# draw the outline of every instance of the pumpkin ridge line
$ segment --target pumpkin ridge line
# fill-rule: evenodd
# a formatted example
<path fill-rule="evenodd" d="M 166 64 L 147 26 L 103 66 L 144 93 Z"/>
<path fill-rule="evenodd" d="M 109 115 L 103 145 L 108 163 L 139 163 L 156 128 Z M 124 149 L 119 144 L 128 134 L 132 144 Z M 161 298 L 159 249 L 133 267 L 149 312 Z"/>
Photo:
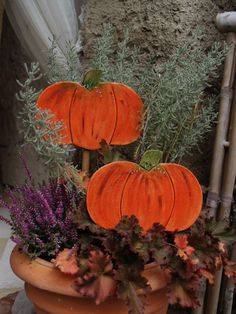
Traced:
<path fill-rule="evenodd" d="M 112 141 L 117 127 L 118 121 L 118 105 L 117 100 L 114 89 L 111 83 L 111 89 L 112 93 L 115 106 L 115 119 L 114 128 L 111 134 L 110 142 L 109 145 Z"/>
<path fill-rule="evenodd" d="M 165 226 L 164 227 L 168 226 L 169 223 L 171 219 L 172 215 L 174 211 L 176 196 L 174 185 L 174 184 L 169 173 L 167 169 L 165 169 L 165 167 L 160 165 L 161 168 L 164 169 L 165 172 L 169 178 L 171 183 L 171 185 L 173 189 L 174 200 L 170 215 Z"/>
<path fill-rule="evenodd" d="M 123 214 L 122 216 L 122 207 L 123 197 L 126 185 L 127 185 L 129 179 L 132 174 L 132 172 L 131 170 L 128 174 L 128 175 L 124 183 L 124 185 L 121 193 L 120 202 L 120 216 L 122 219 Z"/>
<path fill-rule="evenodd" d="M 71 123 L 71 119 L 72 113 L 71 115 L 72 107 L 73 102 L 74 104 L 75 95 L 78 89 L 78 87 L 77 85 L 72 95 L 69 107 L 69 128 L 71 140 L 72 144 L 74 141 L 72 133 Z"/>

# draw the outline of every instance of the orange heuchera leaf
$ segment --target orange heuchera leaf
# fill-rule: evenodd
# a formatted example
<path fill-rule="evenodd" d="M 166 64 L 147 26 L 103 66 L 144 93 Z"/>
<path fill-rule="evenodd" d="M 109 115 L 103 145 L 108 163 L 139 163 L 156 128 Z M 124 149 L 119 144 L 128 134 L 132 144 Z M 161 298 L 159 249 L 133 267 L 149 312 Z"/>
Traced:
<path fill-rule="evenodd" d="M 231 278 L 235 276 L 236 274 L 236 262 L 234 261 L 227 261 L 227 263 L 224 268 L 225 270 L 225 275 L 229 278 Z"/>
<path fill-rule="evenodd" d="M 90 215 L 94 222 L 104 228 L 111 229 L 115 227 L 119 222 L 122 216 L 130 216 L 135 215 L 138 219 L 140 224 L 145 231 L 152 227 L 153 223 L 159 223 L 165 227 L 169 231 L 183 230 L 191 226 L 198 217 L 202 206 L 202 190 L 195 176 L 187 169 L 181 165 L 168 163 L 158 165 L 160 166 L 149 171 L 145 170 L 135 163 L 124 161 L 118 161 L 109 164 L 102 167 L 92 176 L 88 185 L 87 196 L 87 207 Z"/>
<path fill-rule="evenodd" d="M 87 265 L 88 268 L 86 273 L 77 278 L 74 284 L 74 288 L 83 296 L 87 296 L 95 298 L 95 303 L 99 304 L 104 301 L 110 296 L 114 295 L 116 290 L 117 282 L 113 277 L 113 266 L 110 255 L 104 253 L 100 251 L 92 250 L 90 253 Z"/>
<path fill-rule="evenodd" d="M 117 282 L 111 276 L 103 275 L 97 276 L 99 277 L 94 277 L 93 274 L 89 274 L 87 275 L 86 275 L 82 278 L 77 278 L 75 282 L 74 288 L 83 296 L 87 296 L 95 299 L 95 304 L 99 304 L 106 300 L 109 296 L 113 296 L 116 290 L 116 288 Z"/>
<path fill-rule="evenodd" d="M 188 237 L 185 233 L 184 235 L 180 235 L 176 236 L 175 237 L 174 241 L 176 245 L 178 248 L 177 254 L 181 259 L 185 260 L 189 260 L 194 263 L 192 264 L 196 264 L 198 263 L 198 259 L 192 259 L 191 257 L 193 254 L 195 250 L 194 248 L 188 245 Z"/>
<path fill-rule="evenodd" d="M 181 249 L 185 249 L 188 245 L 188 235 L 184 234 L 185 235 L 181 235 L 175 236 L 175 237 L 174 241 L 177 247 Z"/>
<path fill-rule="evenodd" d="M 78 273 L 79 269 L 77 262 L 77 258 L 75 253 L 70 249 L 64 249 L 64 250 L 60 252 L 57 256 L 55 260 L 53 260 L 55 266 L 59 268 L 63 273 L 74 275 L 74 274 Z"/>
<path fill-rule="evenodd" d="M 77 83 L 73 82 L 60 82 L 52 85 L 45 89 L 40 95 L 37 102 L 38 108 L 51 111 L 54 115 L 52 122 L 60 120 L 64 123 L 65 129 L 59 135 L 63 137 L 60 143 L 70 144 L 87 149 L 99 149 L 101 140 L 105 140 L 108 144 L 115 145 L 122 145 L 130 143 L 136 140 L 140 135 L 142 115 L 143 115 L 143 104 L 140 98 L 132 89 L 125 85 L 117 83 L 109 83 L 101 84 L 96 88 L 89 90 Z"/>
<path fill-rule="evenodd" d="M 207 280 L 208 278 L 208 282 L 211 284 L 214 284 L 214 275 L 208 271 L 204 269 L 201 269 L 199 270 L 203 277 L 204 276 Z"/>
<path fill-rule="evenodd" d="M 188 307 L 195 308 L 200 305 L 199 304 L 197 300 L 189 293 L 189 289 L 188 285 L 183 282 L 177 280 L 171 284 L 170 289 L 168 295 L 169 298 L 168 299 L 170 304 L 178 303 L 183 307 Z"/>

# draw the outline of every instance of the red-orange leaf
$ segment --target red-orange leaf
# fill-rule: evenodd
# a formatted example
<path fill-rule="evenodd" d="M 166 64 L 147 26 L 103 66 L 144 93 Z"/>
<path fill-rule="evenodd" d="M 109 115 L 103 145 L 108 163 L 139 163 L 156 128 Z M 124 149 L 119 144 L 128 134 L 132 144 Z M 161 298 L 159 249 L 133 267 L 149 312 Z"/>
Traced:
<path fill-rule="evenodd" d="M 74 275 L 74 274 L 78 273 L 79 269 L 77 262 L 77 258 L 75 253 L 70 249 L 64 249 L 64 250 L 60 252 L 57 256 L 55 260 L 53 260 L 55 266 L 59 268 L 63 273 Z"/>

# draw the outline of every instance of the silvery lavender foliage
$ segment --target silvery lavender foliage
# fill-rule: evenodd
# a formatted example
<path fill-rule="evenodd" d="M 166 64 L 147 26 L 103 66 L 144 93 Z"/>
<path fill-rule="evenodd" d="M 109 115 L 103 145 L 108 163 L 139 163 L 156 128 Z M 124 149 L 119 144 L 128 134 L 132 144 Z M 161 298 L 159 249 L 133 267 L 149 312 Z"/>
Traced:
<path fill-rule="evenodd" d="M 68 190 L 61 180 L 52 179 L 47 183 L 43 183 L 39 188 L 35 188 L 32 182 L 28 183 L 21 187 L 9 192 L 10 202 L 2 204 L 10 211 L 11 222 L 0 215 L 0 219 L 10 224 L 13 232 L 12 239 L 17 243 L 22 244 L 24 250 L 29 256 L 34 257 L 45 255 L 52 257 L 60 250 L 66 247 L 71 247 L 77 243 L 78 239 L 77 229 L 74 220 L 74 216 L 76 211 L 83 202 L 80 195 L 74 190 Z"/>
<path fill-rule="evenodd" d="M 17 98 L 23 105 L 18 117 L 22 124 L 23 137 L 24 141 L 24 145 L 31 145 L 39 156 L 44 162 L 44 164 L 50 174 L 57 176 L 63 173 L 65 164 L 67 166 L 71 153 L 73 153 L 74 149 L 71 145 L 60 145 L 61 139 L 60 132 L 64 127 L 61 121 L 55 123 L 51 123 L 52 113 L 39 109 L 36 104 L 37 99 L 42 90 L 37 90 L 34 86 L 35 82 L 41 79 L 42 75 L 38 63 L 32 63 L 28 67 L 25 63 L 25 69 L 27 77 L 24 82 L 17 81 L 17 82 L 21 88 L 16 95 Z"/>

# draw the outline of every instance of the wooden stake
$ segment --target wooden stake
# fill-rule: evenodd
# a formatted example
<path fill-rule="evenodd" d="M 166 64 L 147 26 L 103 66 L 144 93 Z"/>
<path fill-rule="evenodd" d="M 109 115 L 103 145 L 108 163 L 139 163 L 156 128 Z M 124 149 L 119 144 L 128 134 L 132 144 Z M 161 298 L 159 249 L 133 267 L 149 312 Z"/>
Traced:
<path fill-rule="evenodd" d="M 210 216 L 216 216 L 218 206 L 220 199 L 221 184 L 223 172 L 223 164 L 225 155 L 225 151 L 227 140 L 227 136 L 230 114 L 233 92 L 234 77 L 236 70 L 236 35 L 233 33 L 228 33 L 227 38 L 227 42 L 231 47 L 226 57 L 225 61 L 219 108 L 219 118 L 216 133 L 213 155 L 213 157 L 210 175 L 209 190 L 207 197 L 206 204 L 210 211 Z M 201 306 L 197 309 L 192 311 L 193 314 L 200 314 L 204 313 L 215 314 L 217 310 L 220 288 L 222 273 L 222 269 L 216 273 L 215 284 L 213 287 L 209 286 L 206 302 L 206 306 L 207 310 L 204 311 L 204 301 L 205 289 L 203 284 L 204 291 L 200 291 L 200 302 Z"/>
<path fill-rule="evenodd" d="M 82 157 L 82 171 L 87 171 L 85 172 L 89 173 L 90 161 L 90 151 L 88 150 L 83 150 Z"/>
<path fill-rule="evenodd" d="M 229 121 L 231 104 L 232 100 L 234 77 L 235 73 L 236 53 L 236 34 L 230 32 L 227 36 L 227 43 L 232 46 L 228 53 L 225 61 L 225 65 L 222 84 L 221 91 L 221 95 L 219 109 L 219 118 L 217 127 L 214 147 L 209 186 L 209 191 L 207 197 L 206 203 L 210 210 L 210 214 L 213 216 L 216 216 L 216 210 L 218 206 L 219 202 L 219 196 L 221 187 L 221 183 L 223 170 L 223 165 L 225 150 L 225 144 L 227 141 L 227 136 Z"/>
<path fill-rule="evenodd" d="M 217 132 L 215 146 L 212 171 L 216 171 L 216 174 L 212 173 L 211 178 L 211 192 L 215 193 L 215 200 L 220 194 L 221 205 L 217 217 L 219 221 L 225 218 L 229 219 L 236 170 L 236 128 L 234 126 L 236 122 L 236 108 L 234 109 L 235 113 L 235 119 L 233 116 L 229 124 L 229 119 L 231 110 L 230 105 L 230 100 L 232 96 L 232 89 L 235 72 L 236 50 L 236 34 L 232 33 L 228 33 L 228 42 L 232 44 L 231 50 L 229 52 L 227 57 L 229 56 L 224 74 L 228 77 L 228 84 L 229 82 L 227 93 L 225 99 L 221 99 L 220 115 L 223 114 L 223 118 L 220 116 L 219 124 L 217 128 Z M 209 286 L 206 304 L 206 313 L 216 314 L 221 286 L 222 273 L 222 269 L 216 272 L 214 286 Z M 229 147 L 227 153 L 225 153 L 224 141 L 229 142 Z M 236 88 L 234 91 L 234 99 L 232 107 L 236 107 Z M 228 134 L 228 129 L 230 129 L 230 136 L 231 140 L 227 140 Z M 214 209 L 218 206 L 218 201 L 217 204 L 213 204 Z M 212 203 L 208 199 L 208 205 L 212 205 Z M 227 81 L 223 80 L 224 84 Z M 223 168 L 223 161 L 225 166 Z M 234 140 L 235 144 L 231 141 Z M 225 162 L 224 161 L 225 156 Z"/>
<path fill-rule="evenodd" d="M 234 187 L 236 175 L 236 89 L 235 87 L 233 105 L 231 117 L 231 121 L 229 129 L 229 139 L 230 145 L 228 150 L 226 154 L 225 165 L 225 174 L 222 186 L 222 200 L 218 216 L 220 220 L 225 219 L 223 220 L 229 221 L 233 198 Z M 234 285 L 232 280 L 227 280 L 224 301 L 224 314 L 231 314 L 232 312 Z M 231 258 L 234 259 L 236 258 L 236 248 L 234 245 Z"/>

